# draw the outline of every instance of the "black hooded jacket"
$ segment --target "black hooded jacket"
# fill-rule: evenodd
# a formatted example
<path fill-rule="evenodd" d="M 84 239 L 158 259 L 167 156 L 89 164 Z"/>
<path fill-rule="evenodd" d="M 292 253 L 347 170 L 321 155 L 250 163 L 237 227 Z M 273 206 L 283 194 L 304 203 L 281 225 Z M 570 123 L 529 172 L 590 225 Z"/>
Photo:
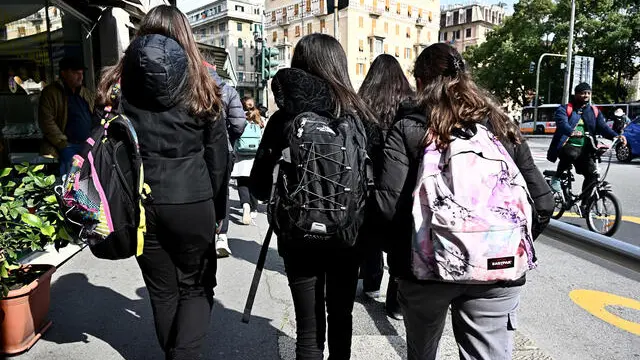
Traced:
<path fill-rule="evenodd" d="M 151 189 L 154 204 L 180 204 L 197 202 L 214 198 L 225 185 L 228 151 L 225 122 L 218 119 L 199 119 L 190 115 L 181 97 L 187 85 L 188 62 L 186 54 L 180 45 L 172 39 L 159 35 L 146 35 L 138 38 L 130 45 L 125 54 L 123 72 L 121 80 L 122 94 L 122 110 L 132 121 L 139 138 L 140 150 L 143 160 L 145 175 L 145 180 Z M 215 214 L 219 220 L 226 214 Z"/>
<path fill-rule="evenodd" d="M 423 140 L 428 128 L 428 121 L 424 111 L 411 104 L 403 104 L 397 117 L 399 119 L 388 133 L 385 144 L 381 170 L 376 177 L 375 211 L 380 217 L 377 228 L 381 232 L 390 229 L 385 236 L 384 248 L 388 253 L 388 261 L 391 274 L 404 278 L 414 279 L 411 269 L 411 242 L 413 235 L 413 219 L 412 215 L 413 195 L 416 184 L 419 168 L 424 152 Z M 554 206 L 554 201 L 550 190 L 535 164 L 533 158 L 526 142 L 516 145 L 503 143 L 515 162 L 525 179 L 537 213 L 538 221 L 534 219 L 533 236 L 537 237 L 547 225 Z M 524 277 L 520 281 L 512 282 L 512 286 L 524 283 Z"/>

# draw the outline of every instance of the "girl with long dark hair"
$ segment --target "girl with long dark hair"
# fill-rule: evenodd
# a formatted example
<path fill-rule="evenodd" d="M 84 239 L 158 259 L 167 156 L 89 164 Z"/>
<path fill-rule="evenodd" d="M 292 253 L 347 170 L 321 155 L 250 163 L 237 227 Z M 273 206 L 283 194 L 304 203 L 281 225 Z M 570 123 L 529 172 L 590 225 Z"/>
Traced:
<path fill-rule="evenodd" d="M 259 200 L 269 201 L 272 185 L 271 181 L 274 168 L 288 145 L 293 119 L 301 113 L 311 112 L 333 118 L 340 118 L 348 114 L 363 121 L 375 121 L 366 105 L 354 91 L 348 73 L 346 54 L 337 40 L 330 36 L 322 34 L 311 34 L 302 38 L 296 45 L 291 63 L 291 69 L 280 70 L 273 80 L 272 88 L 279 109 L 270 119 L 266 127 L 251 174 L 251 191 Z M 299 248 L 297 244 L 305 243 L 305 239 L 293 238 L 284 232 L 278 235 L 278 251 L 283 258 L 295 308 L 297 331 L 296 356 L 298 360 L 306 359 L 317 360 L 323 359 L 325 332 L 328 325 L 328 342 L 330 358 L 337 360 L 350 358 L 352 329 L 352 313 L 358 278 L 359 261 L 356 248 L 319 249 L 312 251 L 308 248 Z"/>
<path fill-rule="evenodd" d="M 377 118 L 377 123 L 367 122 L 370 131 L 368 152 L 374 166 L 374 174 L 378 174 L 381 166 L 384 142 L 387 132 L 392 126 L 403 102 L 411 102 L 414 93 L 398 61 L 391 55 L 383 54 L 376 57 L 363 83 L 360 88 L 358 94 Z M 363 226 L 362 237 L 362 244 L 364 256 L 361 269 L 363 280 L 363 290 L 366 296 L 375 299 L 380 295 L 380 288 L 384 271 L 384 263 L 381 245 L 383 236 L 393 236 L 393 234 L 381 234 L 380 227 L 376 226 L 376 215 L 370 213 L 368 216 L 372 226 Z M 385 307 L 388 315 L 393 318 L 400 320 L 402 316 L 397 298 L 397 282 L 394 277 L 390 276 L 387 288 Z"/>
<path fill-rule="evenodd" d="M 416 107 L 404 110 L 400 120 L 393 125 L 386 140 L 382 169 L 376 185 L 376 203 L 386 223 L 381 223 L 379 227 L 392 226 L 397 235 L 387 243 L 390 268 L 399 279 L 399 300 L 402 308 L 407 335 L 408 360 L 425 360 L 436 359 L 439 341 L 443 331 L 449 307 L 461 359 L 489 359 L 496 360 L 511 359 L 519 296 L 525 280 L 524 276 L 517 280 L 478 284 L 434 281 L 418 281 L 412 269 L 412 242 L 415 231 L 412 209 L 414 202 L 413 196 L 420 166 L 427 145 L 435 145 L 437 149 L 445 150 L 462 129 L 477 129 L 476 124 L 483 124 L 497 137 L 514 161 L 525 180 L 537 214 L 532 231 L 533 238 L 537 237 L 548 222 L 553 206 L 553 199 L 550 190 L 536 166 L 526 142 L 522 138 L 517 127 L 491 98 L 473 82 L 459 53 L 451 46 L 442 43 L 432 45 L 423 51 L 416 61 L 414 72 L 418 89 Z M 469 174 L 469 181 L 473 181 L 473 174 Z"/>
<path fill-rule="evenodd" d="M 203 59 L 196 45 L 187 18 L 175 7 L 162 5 L 154 8 L 143 18 L 136 36 L 127 49 L 124 56 L 116 65 L 105 70 L 98 88 L 98 103 L 104 106 L 112 105 L 111 90 L 116 83 L 121 83 L 120 109 L 132 122 L 137 132 L 145 173 L 145 182 L 150 186 L 152 198 L 146 203 L 147 226 L 143 254 L 137 258 L 150 297 L 158 340 L 168 359 L 201 359 L 200 348 L 206 336 L 213 302 L 216 262 L 214 239 L 216 219 L 223 218 L 225 214 L 216 214 L 213 200 L 227 184 L 227 170 L 228 148 L 225 123 L 220 120 L 221 105 L 220 90 L 203 65 Z"/>

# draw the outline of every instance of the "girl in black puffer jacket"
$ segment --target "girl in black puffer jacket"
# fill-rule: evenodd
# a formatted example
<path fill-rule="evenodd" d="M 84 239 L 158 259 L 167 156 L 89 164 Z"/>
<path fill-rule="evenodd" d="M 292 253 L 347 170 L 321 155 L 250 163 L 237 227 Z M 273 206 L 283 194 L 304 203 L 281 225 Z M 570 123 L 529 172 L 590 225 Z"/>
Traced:
<path fill-rule="evenodd" d="M 365 124 L 368 128 L 368 153 L 372 161 L 375 175 L 379 174 L 382 164 L 384 140 L 388 131 L 392 126 L 402 102 L 407 101 L 415 95 L 398 61 L 392 55 L 382 54 L 375 59 L 364 81 L 359 90 L 358 94 L 369 107 L 374 115 L 378 117 L 378 123 L 366 122 Z M 363 250 L 363 260 L 361 268 L 361 272 L 363 279 L 363 290 L 366 296 L 374 299 L 378 297 L 384 271 L 384 264 L 381 244 L 385 236 L 376 225 L 377 214 L 373 213 L 373 208 L 369 206 L 366 221 L 362 228 L 359 242 Z M 397 280 L 390 276 L 387 289 L 385 307 L 388 315 L 401 321 L 402 317 L 397 299 Z M 367 229 L 376 229 L 368 232 Z"/>
<path fill-rule="evenodd" d="M 420 165 L 427 141 L 434 141 L 445 148 L 452 140 L 451 135 L 455 128 L 470 128 L 477 124 L 486 124 L 502 143 L 514 160 L 526 181 L 537 214 L 534 218 L 533 237 L 537 237 L 547 224 L 554 205 L 550 190 L 534 163 L 532 156 L 517 127 L 484 92 L 475 85 L 466 71 L 462 57 L 454 48 L 446 44 L 434 44 L 423 51 L 416 61 L 414 73 L 418 87 L 417 106 L 402 107 L 397 121 L 387 136 L 381 173 L 376 180 L 376 201 L 379 211 L 387 223 L 381 222 L 379 228 L 393 228 L 397 235 L 387 241 L 388 257 L 391 273 L 399 278 L 399 301 L 402 308 L 407 334 L 408 360 L 428 360 L 436 358 L 438 345 L 450 305 L 454 330 L 462 359 L 482 359 L 503 360 L 511 358 L 514 331 L 516 326 L 515 318 L 524 277 L 515 282 L 497 282 L 485 284 L 467 284 L 417 280 L 412 273 L 411 262 L 414 227 L 412 212 L 413 197 Z M 473 181 L 472 173 L 468 181 Z"/>

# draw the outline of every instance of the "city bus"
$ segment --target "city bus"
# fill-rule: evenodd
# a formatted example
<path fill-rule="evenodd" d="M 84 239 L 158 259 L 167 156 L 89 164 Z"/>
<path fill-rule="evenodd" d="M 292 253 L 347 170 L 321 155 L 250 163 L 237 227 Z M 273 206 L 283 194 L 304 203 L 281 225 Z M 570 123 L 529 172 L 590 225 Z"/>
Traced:
<path fill-rule="evenodd" d="M 520 129 L 523 134 L 554 134 L 556 127 L 553 117 L 556 110 L 561 104 L 546 104 L 538 106 L 538 119 L 534 130 L 533 119 L 535 106 L 527 106 L 523 108 L 520 123 Z M 594 104 L 602 113 L 609 124 L 612 124 L 609 120 L 613 118 L 613 114 L 617 108 L 621 108 L 624 112 L 631 120 L 640 115 L 640 102 L 635 103 L 623 104 Z"/>

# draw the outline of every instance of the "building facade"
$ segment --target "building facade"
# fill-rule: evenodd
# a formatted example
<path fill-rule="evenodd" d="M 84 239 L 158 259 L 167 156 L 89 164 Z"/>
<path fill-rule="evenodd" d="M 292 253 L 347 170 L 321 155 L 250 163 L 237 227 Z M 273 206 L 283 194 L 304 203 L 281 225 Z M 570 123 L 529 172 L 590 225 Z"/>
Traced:
<path fill-rule="evenodd" d="M 260 33 L 264 1 L 258 0 L 218 0 L 188 12 L 187 16 L 197 42 L 226 49 L 237 78 L 236 88 L 241 96 L 250 96 L 257 97 L 262 86 L 258 75 L 260 68 L 257 59 L 256 33 Z"/>
<path fill-rule="evenodd" d="M 376 56 L 384 53 L 396 56 L 405 71 L 409 79 L 413 78 L 411 71 L 416 57 L 426 46 L 437 41 L 440 0 L 340 0 L 338 35 L 334 31 L 333 0 L 267 0 L 265 7 L 265 35 L 268 47 L 277 47 L 280 51 L 279 61 L 282 67 L 289 66 L 294 47 L 303 36 L 313 33 L 324 33 L 337 37 L 344 48 L 349 62 L 349 71 L 354 87 L 358 88 L 362 83 L 371 64 Z"/>
<path fill-rule="evenodd" d="M 480 2 L 474 1 L 464 5 L 453 5 L 441 7 L 440 28 L 440 42 L 448 42 L 457 49 L 461 53 L 471 46 L 476 46 L 484 42 L 488 34 L 494 27 L 503 23 L 505 16 L 505 9 L 497 5 L 485 5 Z"/>

